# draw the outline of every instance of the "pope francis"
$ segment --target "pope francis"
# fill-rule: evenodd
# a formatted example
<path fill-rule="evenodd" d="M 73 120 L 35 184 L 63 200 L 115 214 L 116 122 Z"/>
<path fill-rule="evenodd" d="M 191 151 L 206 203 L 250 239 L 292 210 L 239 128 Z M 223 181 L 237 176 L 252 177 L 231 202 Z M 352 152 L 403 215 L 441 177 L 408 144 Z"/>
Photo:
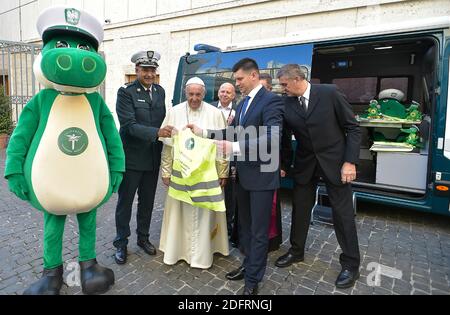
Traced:
<path fill-rule="evenodd" d="M 225 211 L 216 211 L 196 206 L 186 202 L 178 200 L 167 194 L 163 218 L 160 243 L 160 249 L 164 254 L 164 264 L 172 265 L 183 259 L 192 267 L 206 269 L 212 266 L 214 253 L 225 255 L 229 254 L 226 217 Z M 222 129 L 226 127 L 226 120 L 219 109 L 203 101 L 205 94 L 205 84 L 199 77 L 193 77 L 187 81 L 185 90 L 187 101 L 175 106 L 168 111 L 161 127 L 169 125 L 181 130 L 188 124 L 194 123 L 199 126 L 206 129 Z M 173 170 L 174 142 L 172 138 L 161 138 L 160 140 L 164 143 L 161 164 L 162 179 L 165 185 L 172 187 L 170 179 L 174 174 Z M 217 158 L 215 164 L 221 188 L 225 185 L 228 174 L 228 162 L 224 159 Z"/>

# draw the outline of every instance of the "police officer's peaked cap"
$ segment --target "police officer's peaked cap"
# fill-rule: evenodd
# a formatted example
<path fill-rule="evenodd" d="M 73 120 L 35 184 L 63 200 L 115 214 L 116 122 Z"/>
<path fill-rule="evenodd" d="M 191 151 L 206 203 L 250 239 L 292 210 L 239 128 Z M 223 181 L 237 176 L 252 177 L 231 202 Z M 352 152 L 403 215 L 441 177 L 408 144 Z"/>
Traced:
<path fill-rule="evenodd" d="M 84 11 L 70 7 L 64 6 L 53 6 L 43 11 L 38 18 L 37 23 L 37 29 L 40 36 L 42 37 L 44 44 L 50 40 L 55 35 L 71 32 L 89 39 L 91 43 L 95 45 L 95 49 L 98 49 L 99 44 L 103 41 L 104 34 L 102 25 L 99 20 L 92 15 Z"/>
<path fill-rule="evenodd" d="M 131 57 L 131 62 L 135 63 L 136 66 L 147 67 L 152 67 L 156 68 L 159 67 L 158 62 L 160 58 L 160 54 L 158 52 L 154 51 L 140 51 L 136 53 Z"/>

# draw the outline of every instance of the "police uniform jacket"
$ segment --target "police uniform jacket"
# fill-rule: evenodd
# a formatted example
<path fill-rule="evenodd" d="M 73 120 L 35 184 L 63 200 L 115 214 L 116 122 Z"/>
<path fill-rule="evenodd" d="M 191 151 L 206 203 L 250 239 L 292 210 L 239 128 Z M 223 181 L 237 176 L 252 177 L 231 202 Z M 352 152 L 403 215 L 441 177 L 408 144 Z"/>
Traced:
<path fill-rule="evenodd" d="M 166 111 L 165 106 L 165 91 L 159 84 L 152 84 L 152 98 L 138 80 L 136 80 L 128 85 L 122 86 L 118 91 L 117 97 L 116 110 L 120 124 L 120 135 L 122 140 L 125 153 L 126 163 L 126 168 L 131 170 L 146 171 L 157 171 L 160 165 L 162 144 L 158 139 L 157 133 L 165 116 Z"/>

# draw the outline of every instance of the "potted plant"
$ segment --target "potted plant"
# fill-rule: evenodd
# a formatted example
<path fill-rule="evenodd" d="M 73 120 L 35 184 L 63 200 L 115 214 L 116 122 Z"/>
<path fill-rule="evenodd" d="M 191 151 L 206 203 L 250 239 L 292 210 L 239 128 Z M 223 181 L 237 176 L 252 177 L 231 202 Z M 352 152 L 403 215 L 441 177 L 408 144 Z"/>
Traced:
<path fill-rule="evenodd" d="M 10 135 L 13 129 L 12 112 L 9 97 L 5 96 L 3 89 L 0 88 L 0 149 L 4 149 L 6 146 Z"/>

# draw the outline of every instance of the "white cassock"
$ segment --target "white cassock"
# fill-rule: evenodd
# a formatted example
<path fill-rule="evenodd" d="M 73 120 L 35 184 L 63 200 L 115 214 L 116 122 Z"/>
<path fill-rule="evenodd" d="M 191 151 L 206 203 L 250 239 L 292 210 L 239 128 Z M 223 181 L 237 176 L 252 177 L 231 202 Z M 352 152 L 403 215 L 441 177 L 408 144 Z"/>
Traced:
<path fill-rule="evenodd" d="M 170 265 L 174 264 L 183 259 L 192 267 L 205 269 L 211 267 L 213 263 L 213 254 L 218 253 L 225 255 L 229 255 L 228 235 L 227 231 L 226 212 L 219 212 L 193 206 L 189 204 L 175 199 L 167 195 L 164 210 L 160 241 L 160 250 L 164 252 L 164 263 Z M 169 109 L 161 126 L 171 125 L 180 130 L 189 123 L 193 123 L 203 129 L 224 129 L 227 125 L 221 111 L 216 107 L 204 102 L 197 110 L 192 110 L 185 101 Z M 159 138 L 164 143 L 161 164 L 162 177 L 169 177 L 172 171 L 173 151 L 171 138 Z M 228 162 L 224 160 L 216 160 L 216 166 L 219 178 L 228 178 Z"/>

